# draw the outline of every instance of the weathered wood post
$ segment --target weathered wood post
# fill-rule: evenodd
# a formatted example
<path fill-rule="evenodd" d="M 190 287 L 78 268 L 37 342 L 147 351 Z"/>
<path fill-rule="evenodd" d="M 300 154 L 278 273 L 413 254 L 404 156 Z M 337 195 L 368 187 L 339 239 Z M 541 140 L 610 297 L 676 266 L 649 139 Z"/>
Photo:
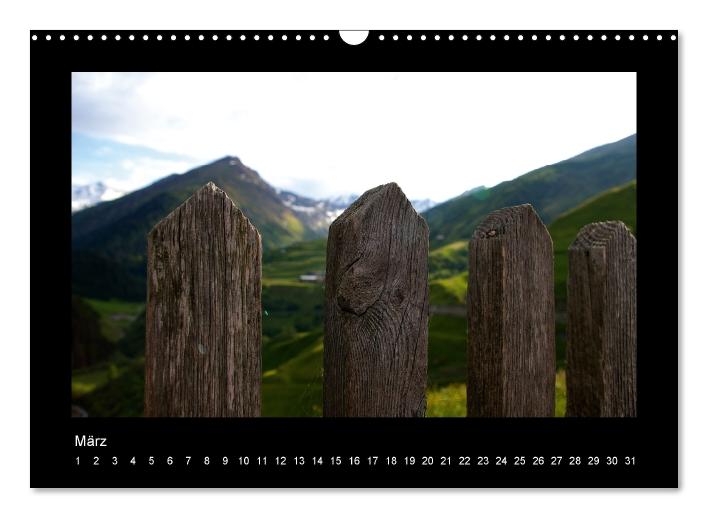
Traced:
<path fill-rule="evenodd" d="M 236 417 L 260 415 L 261 341 L 261 241 L 259 233 L 225 193 L 210 182 L 156 225 L 148 237 L 148 289 L 146 313 L 145 416 Z"/>
<path fill-rule="evenodd" d="M 567 416 L 618 417 L 636 416 L 636 240 L 624 223 L 616 221 L 589 224 L 582 228 L 568 250 L 569 269 L 567 289 L 568 300 L 567 349 Z"/>
<path fill-rule="evenodd" d="M 428 308 L 427 264 L 428 246 L 428 228 L 396 183 L 390 183 L 367 191 L 330 226 L 327 248 L 324 361 L 324 416 L 424 416 L 426 407 L 425 395 L 427 371 Z"/>
<path fill-rule="evenodd" d="M 469 247 L 468 320 L 468 366 L 467 413 L 469 417 L 549 417 L 554 415 L 555 398 L 554 274 L 552 241 L 546 228 L 530 204 L 500 209 L 490 213 L 475 231 Z"/>

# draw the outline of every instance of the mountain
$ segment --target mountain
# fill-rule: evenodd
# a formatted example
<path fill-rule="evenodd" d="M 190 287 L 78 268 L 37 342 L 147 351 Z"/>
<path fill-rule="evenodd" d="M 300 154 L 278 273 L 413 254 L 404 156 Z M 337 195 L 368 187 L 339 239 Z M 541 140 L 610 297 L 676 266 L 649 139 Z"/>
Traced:
<path fill-rule="evenodd" d="M 141 300 L 145 297 L 146 237 L 151 228 L 206 183 L 211 181 L 224 190 L 258 229 L 263 239 L 264 250 L 280 247 L 322 235 L 308 226 L 302 214 L 283 203 L 277 191 L 261 178 L 257 172 L 247 167 L 236 157 L 228 156 L 214 162 L 194 169 L 183 174 L 173 174 L 146 187 L 112 200 L 75 212 L 72 217 L 72 280 L 74 293 L 101 299 L 113 297 L 126 300 Z"/>
<path fill-rule="evenodd" d="M 127 193 L 123 191 L 117 190 L 109 187 L 101 181 L 86 185 L 76 185 L 72 184 L 72 212 L 80 210 L 97 204 L 104 201 L 109 201 L 120 197 Z"/>
<path fill-rule="evenodd" d="M 340 197 L 332 199 L 326 199 L 318 200 L 299 195 L 290 191 L 279 191 L 278 195 L 283 203 L 295 212 L 298 216 L 308 227 L 322 236 L 326 236 L 329 226 L 353 201 L 349 201 L 349 197 Z"/>
<path fill-rule="evenodd" d="M 531 203 L 544 221 L 548 223 L 564 212 L 576 206 L 583 201 L 606 190 L 626 183 L 636 178 L 636 134 L 616 142 L 597 147 L 564 161 L 538 169 L 488 189 L 480 188 L 436 206 L 424 213 L 430 229 L 431 249 L 458 240 L 468 240 L 476 227 L 489 212 L 507 206 Z"/>
<path fill-rule="evenodd" d="M 310 228 L 322 236 L 326 236 L 330 224 L 350 206 L 360 195 L 353 194 L 321 199 L 313 199 L 288 191 L 278 191 L 279 197 L 283 203 L 297 213 L 301 220 Z M 435 206 L 436 202 L 429 199 L 411 201 L 412 206 L 421 213 Z"/>

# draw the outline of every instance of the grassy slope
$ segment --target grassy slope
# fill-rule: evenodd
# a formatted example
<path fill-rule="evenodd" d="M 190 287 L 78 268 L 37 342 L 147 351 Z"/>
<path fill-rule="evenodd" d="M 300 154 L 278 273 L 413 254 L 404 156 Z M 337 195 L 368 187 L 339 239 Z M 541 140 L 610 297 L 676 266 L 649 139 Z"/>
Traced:
<path fill-rule="evenodd" d="M 585 202 L 581 205 L 559 217 L 548 228 L 554 242 L 554 247 L 556 276 L 556 296 L 564 301 L 566 296 L 567 258 L 567 251 L 579 230 L 584 226 L 593 222 L 615 220 L 623 221 L 636 236 L 636 180 L 625 185 L 610 190 Z"/>

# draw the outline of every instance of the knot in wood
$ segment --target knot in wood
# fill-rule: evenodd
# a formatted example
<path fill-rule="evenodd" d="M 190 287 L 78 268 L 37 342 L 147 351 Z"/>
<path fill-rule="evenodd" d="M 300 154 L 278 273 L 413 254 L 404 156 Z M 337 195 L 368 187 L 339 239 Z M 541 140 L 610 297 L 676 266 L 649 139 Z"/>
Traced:
<path fill-rule="evenodd" d="M 384 287 L 385 277 L 385 273 L 376 262 L 370 264 L 362 263 L 358 260 L 348 268 L 344 274 L 337 289 L 336 295 L 337 305 L 344 311 L 359 315 L 363 315 L 380 297 Z"/>

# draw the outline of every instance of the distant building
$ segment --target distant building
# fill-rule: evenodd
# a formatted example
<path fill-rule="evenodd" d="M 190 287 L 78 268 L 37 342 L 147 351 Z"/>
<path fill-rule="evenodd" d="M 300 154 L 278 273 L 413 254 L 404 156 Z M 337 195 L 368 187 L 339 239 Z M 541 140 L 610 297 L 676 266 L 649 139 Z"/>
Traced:
<path fill-rule="evenodd" d="M 302 282 L 319 283 L 323 283 L 325 279 L 325 275 L 324 272 L 307 272 L 309 273 L 299 275 L 299 280 Z"/>

